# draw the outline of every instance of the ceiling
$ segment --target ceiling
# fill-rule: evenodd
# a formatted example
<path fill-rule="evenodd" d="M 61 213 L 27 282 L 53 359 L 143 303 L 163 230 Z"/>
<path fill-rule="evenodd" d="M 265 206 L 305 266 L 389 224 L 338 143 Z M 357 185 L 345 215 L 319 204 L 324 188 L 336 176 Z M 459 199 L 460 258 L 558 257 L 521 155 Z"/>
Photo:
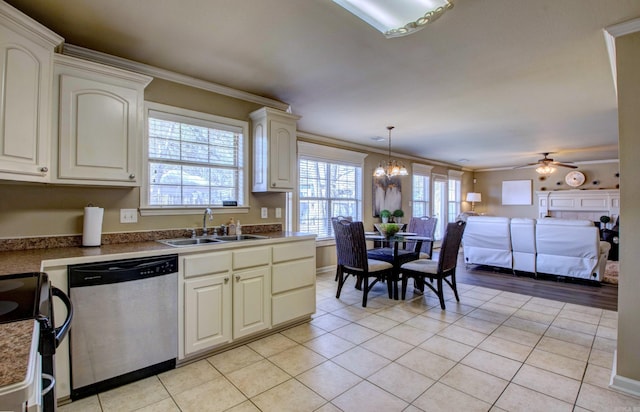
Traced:
<path fill-rule="evenodd" d="M 294 113 L 302 116 L 297 126 L 300 131 L 386 149 L 387 124 L 395 126 L 392 136 L 392 152 L 435 160 L 473 169 L 517 166 L 538 160 L 540 152 L 556 152 L 551 156 L 562 162 L 618 159 L 617 107 L 614 83 L 602 28 L 640 17 L 640 0 L 453 0 L 454 8 L 424 29 L 410 36 L 389 39 L 330 0 L 46 0 L 8 0 L 7 2 L 64 37 L 66 42 L 289 103 Z M 378 143 L 373 137 L 385 137 Z"/>

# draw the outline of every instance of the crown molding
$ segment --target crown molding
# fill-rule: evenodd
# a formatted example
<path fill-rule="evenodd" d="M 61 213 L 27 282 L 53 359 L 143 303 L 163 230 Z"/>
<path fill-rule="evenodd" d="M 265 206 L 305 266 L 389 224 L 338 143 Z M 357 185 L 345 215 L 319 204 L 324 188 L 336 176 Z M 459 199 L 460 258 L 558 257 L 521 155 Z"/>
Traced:
<path fill-rule="evenodd" d="M 69 56 L 76 57 L 132 71 L 150 76 L 201 89 L 238 99 L 274 108 L 288 112 L 292 112 L 289 104 L 265 97 L 242 91 L 218 84 L 156 67 L 149 65 L 70 44 L 64 44 L 62 53 Z"/>
<path fill-rule="evenodd" d="M 16 9 L 4 2 L 0 2 L 0 21 L 3 21 L 7 25 L 28 34 L 33 40 L 45 46 L 55 48 L 59 46 L 64 42 L 64 38 L 44 26 Z"/>
<path fill-rule="evenodd" d="M 608 159 L 604 160 L 596 160 L 588 161 L 570 162 L 573 164 L 579 166 L 581 165 L 598 164 L 619 163 L 619 159 Z M 500 167 L 492 168 L 476 169 L 472 171 L 476 172 L 488 172 L 497 171 L 514 170 L 514 167 L 511 166 L 507 167 Z M 529 166 L 523 167 L 518 167 L 518 169 L 528 169 L 538 167 L 537 163 Z"/>
<path fill-rule="evenodd" d="M 333 146 L 350 148 L 364 151 L 368 153 L 375 153 L 382 154 L 386 156 L 389 154 L 388 150 L 379 149 L 361 144 L 349 142 L 341 139 L 323 136 L 297 130 L 297 136 L 310 142 L 321 143 Z M 409 155 L 395 152 L 391 152 L 392 156 L 419 162 L 423 163 L 426 162 L 430 165 L 435 166 L 441 166 L 454 169 L 455 170 L 472 170 L 470 169 L 461 168 L 458 166 L 443 162 Z"/>
<path fill-rule="evenodd" d="M 603 32 L 609 57 L 615 90 L 617 96 L 617 70 L 616 55 L 615 38 L 640 31 L 640 18 L 631 20 L 603 28 Z"/>

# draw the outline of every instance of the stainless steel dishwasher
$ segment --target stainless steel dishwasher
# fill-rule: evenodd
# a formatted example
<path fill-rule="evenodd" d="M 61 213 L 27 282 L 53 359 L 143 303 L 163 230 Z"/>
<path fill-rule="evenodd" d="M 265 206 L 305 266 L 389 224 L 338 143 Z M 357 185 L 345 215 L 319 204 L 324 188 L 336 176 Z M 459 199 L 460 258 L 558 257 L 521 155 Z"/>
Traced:
<path fill-rule="evenodd" d="M 70 335 L 71 357 L 71 396 L 73 400 L 97 393 L 174 368 L 177 355 L 177 320 L 178 260 L 177 255 L 114 261 L 68 266 L 70 298 L 75 308 L 75 316 Z"/>

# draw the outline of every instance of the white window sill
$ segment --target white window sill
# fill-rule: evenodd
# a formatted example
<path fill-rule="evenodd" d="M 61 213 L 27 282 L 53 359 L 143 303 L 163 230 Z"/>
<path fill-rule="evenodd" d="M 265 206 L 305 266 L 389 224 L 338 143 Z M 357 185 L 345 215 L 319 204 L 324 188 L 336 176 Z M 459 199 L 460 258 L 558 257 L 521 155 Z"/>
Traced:
<path fill-rule="evenodd" d="M 203 206 L 205 205 L 197 207 L 152 207 L 140 208 L 139 211 L 141 216 L 158 216 L 181 215 L 198 215 L 203 214 L 207 207 L 208 207 L 212 210 L 213 214 L 245 214 L 249 212 L 249 206 L 233 207 L 226 207 L 218 206 L 220 207 Z"/>

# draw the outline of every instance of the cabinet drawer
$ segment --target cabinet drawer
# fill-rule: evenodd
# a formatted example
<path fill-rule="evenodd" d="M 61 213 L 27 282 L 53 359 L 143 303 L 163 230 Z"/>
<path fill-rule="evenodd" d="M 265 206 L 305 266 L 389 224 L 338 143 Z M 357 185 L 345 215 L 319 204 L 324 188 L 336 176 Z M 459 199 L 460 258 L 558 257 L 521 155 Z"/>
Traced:
<path fill-rule="evenodd" d="M 315 257 L 316 248 L 315 247 L 315 241 L 306 241 L 304 242 L 295 242 L 278 245 L 273 246 L 273 263 L 306 258 L 311 257 Z"/>
<path fill-rule="evenodd" d="M 184 277 L 187 278 L 209 274 L 215 274 L 229 271 L 231 268 L 231 252 L 214 252 L 210 253 L 206 253 L 183 257 Z"/>
<path fill-rule="evenodd" d="M 273 265 L 272 270 L 272 293 L 276 294 L 284 291 L 296 289 L 301 287 L 313 285 L 315 282 L 315 273 L 316 271 L 314 258 L 307 259 Z"/>
<path fill-rule="evenodd" d="M 259 248 L 250 248 L 237 250 L 232 252 L 233 256 L 233 269 L 240 269 L 270 264 L 270 247 L 261 247 Z"/>
<path fill-rule="evenodd" d="M 290 292 L 283 293 L 277 296 L 272 296 L 272 322 L 274 326 L 281 323 L 314 313 L 316 309 L 316 300 L 315 287 L 311 286 L 306 288 Z"/>

